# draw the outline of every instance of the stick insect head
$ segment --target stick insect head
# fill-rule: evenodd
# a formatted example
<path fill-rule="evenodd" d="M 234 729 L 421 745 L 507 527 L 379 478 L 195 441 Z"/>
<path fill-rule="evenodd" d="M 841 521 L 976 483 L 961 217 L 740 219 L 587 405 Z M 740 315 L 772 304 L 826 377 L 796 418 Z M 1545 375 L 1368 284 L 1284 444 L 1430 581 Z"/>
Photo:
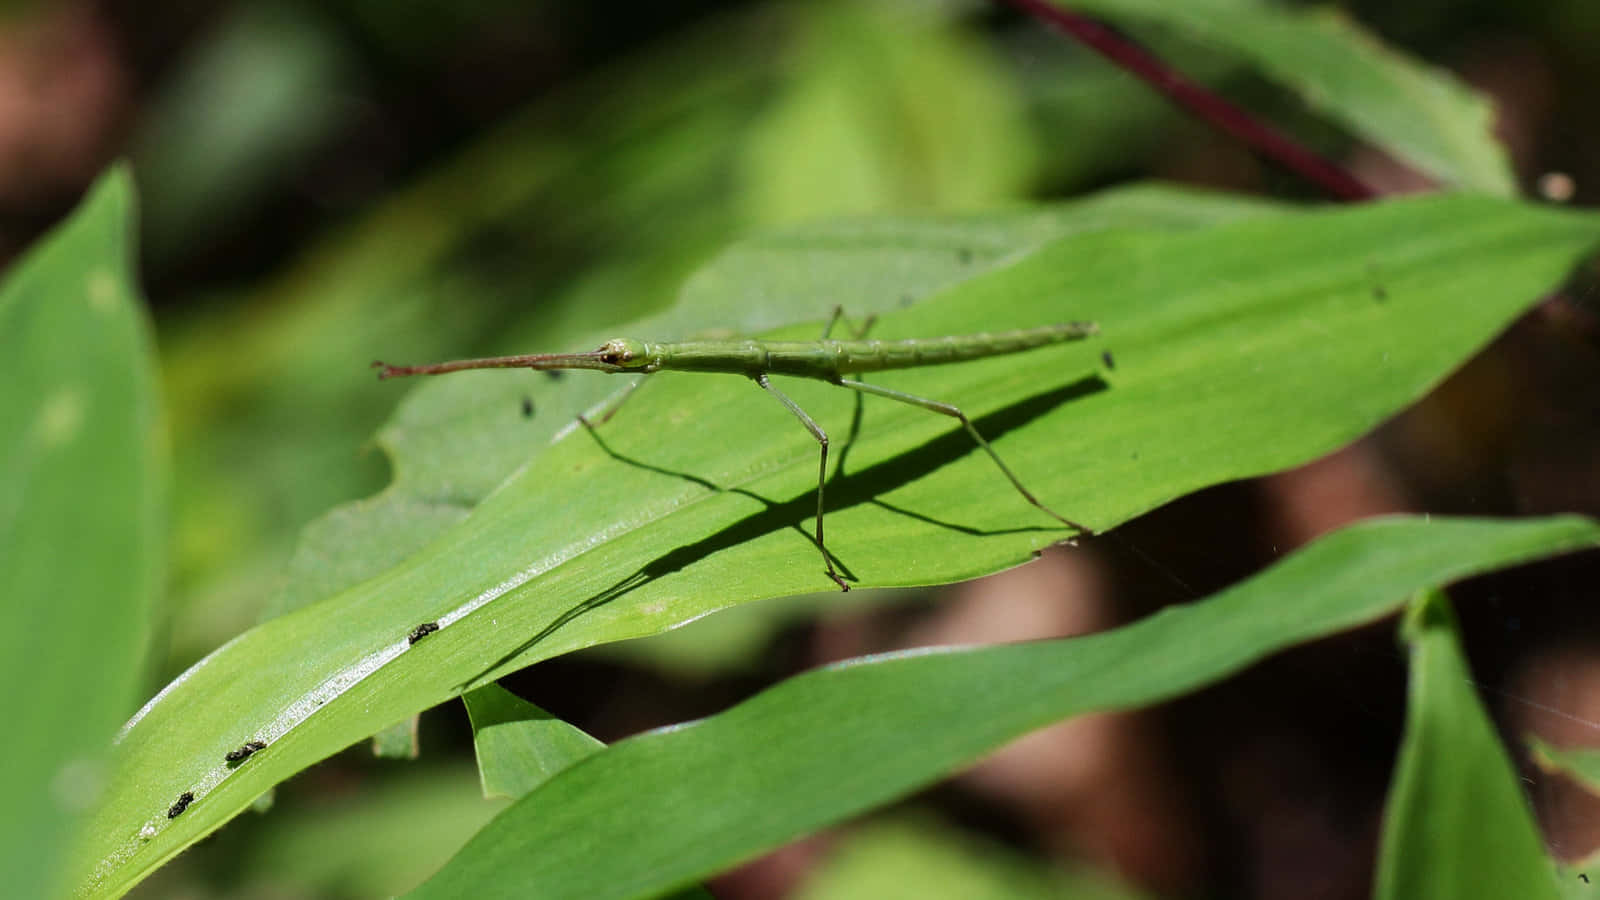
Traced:
<path fill-rule="evenodd" d="M 615 338 L 607 341 L 595 350 L 575 353 L 534 355 L 504 358 L 508 360 L 516 360 L 516 367 L 545 370 L 562 369 L 586 369 L 614 373 L 623 373 L 648 368 L 653 360 L 650 356 L 646 344 L 642 341 L 624 338 Z"/>
<path fill-rule="evenodd" d="M 635 371 L 655 368 L 656 358 L 643 341 L 625 338 L 616 338 L 607 341 L 593 353 L 611 372 Z"/>

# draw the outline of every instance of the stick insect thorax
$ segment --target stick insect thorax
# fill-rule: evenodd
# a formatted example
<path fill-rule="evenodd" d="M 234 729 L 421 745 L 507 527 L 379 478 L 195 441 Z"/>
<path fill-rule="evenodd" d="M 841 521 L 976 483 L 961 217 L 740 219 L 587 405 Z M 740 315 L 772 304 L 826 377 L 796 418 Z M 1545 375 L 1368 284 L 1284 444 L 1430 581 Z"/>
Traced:
<path fill-rule="evenodd" d="M 623 338 L 612 339 L 590 352 L 504 356 L 399 367 L 376 362 L 380 379 L 416 375 L 432 375 L 472 369 L 523 368 L 540 370 L 585 369 L 618 374 L 646 375 L 665 370 L 738 374 L 749 377 L 788 408 L 820 445 L 815 536 L 830 578 L 844 591 L 850 585 L 839 575 L 824 542 L 823 518 L 829 437 L 806 412 L 769 382 L 772 374 L 818 379 L 867 394 L 889 398 L 958 419 L 980 448 L 986 452 L 1025 500 L 1083 535 L 1091 531 L 1045 506 L 1022 484 L 957 406 L 843 377 L 871 372 L 945 364 L 1022 352 L 1099 333 L 1094 322 L 1072 322 L 1027 329 L 936 338 L 882 341 L 860 339 L 872 322 L 869 318 L 853 340 L 831 340 L 826 336 L 841 316 L 837 308 L 821 340 L 804 342 L 755 340 L 654 342 Z M 580 419 L 591 428 L 604 423 L 618 410 L 619 400 L 599 420 Z"/>

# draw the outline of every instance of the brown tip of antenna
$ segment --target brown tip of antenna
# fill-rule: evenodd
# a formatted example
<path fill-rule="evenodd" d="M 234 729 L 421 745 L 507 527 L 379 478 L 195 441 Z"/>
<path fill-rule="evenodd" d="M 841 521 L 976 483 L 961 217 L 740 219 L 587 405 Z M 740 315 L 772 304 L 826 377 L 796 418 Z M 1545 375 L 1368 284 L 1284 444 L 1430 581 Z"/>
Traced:
<path fill-rule="evenodd" d="M 380 361 L 375 360 L 371 365 L 372 368 L 380 369 L 378 376 L 379 380 L 384 380 L 397 375 L 402 374 L 401 367 L 392 366 Z"/>

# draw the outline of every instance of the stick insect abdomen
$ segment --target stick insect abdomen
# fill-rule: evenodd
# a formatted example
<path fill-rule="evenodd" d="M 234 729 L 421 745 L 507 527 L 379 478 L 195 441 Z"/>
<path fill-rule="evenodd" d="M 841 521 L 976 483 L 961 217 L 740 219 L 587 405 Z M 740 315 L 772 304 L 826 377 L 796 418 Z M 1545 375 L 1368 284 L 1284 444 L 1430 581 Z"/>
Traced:
<path fill-rule="evenodd" d="M 824 341 L 817 344 L 795 346 L 813 348 L 810 352 L 800 351 L 791 364 L 783 344 L 768 344 L 771 372 L 824 377 L 944 364 L 1009 354 L 1086 337 L 1098 331 L 1093 323 L 1074 322 L 1037 328 L 936 338 L 893 341 Z M 807 362 L 815 353 L 826 358 L 825 369 Z"/>

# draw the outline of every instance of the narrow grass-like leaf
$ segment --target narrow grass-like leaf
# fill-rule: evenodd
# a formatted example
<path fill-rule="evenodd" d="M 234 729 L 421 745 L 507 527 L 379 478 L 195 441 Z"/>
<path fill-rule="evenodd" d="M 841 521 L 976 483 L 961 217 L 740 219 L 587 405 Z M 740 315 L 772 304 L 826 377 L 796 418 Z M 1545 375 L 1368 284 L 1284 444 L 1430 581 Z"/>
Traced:
<path fill-rule="evenodd" d="M 1088 318 L 1101 323 L 1102 342 L 872 377 L 873 382 L 963 405 L 1029 487 L 1054 507 L 1101 530 L 1200 487 L 1298 464 L 1348 442 L 1427 390 L 1561 279 L 1600 234 L 1594 216 L 1462 195 L 1423 197 L 1353 209 L 1277 215 L 1192 231 L 1115 230 L 1073 234 L 1016 255 L 879 320 L 877 337 L 927 337 Z M 741 378 L 662 373 L 618 417 L 595 432 L 572 428 L 548 446 L 526 446 L 527 463 L 455 527 L 398 565 L 328 600 L 264 624 L 203 660 L 148 705 L 129 728 L 120 756 L 115 796 L 95 825 L 93 888 L 113 892 L 231 816 L 272 783 L 393 722 L 512 669 L 579 648 L 659 632 L 736 602 L 829 588 L 806 530 L 814 510 L 817 444 L 779 406 Z M 844 474 L 830 481 L 829 546 L 860 585 L 915 585 L 972 577 L 1023 562 L 1066 533 L 1021 500 L 949 420 L 898 404 L 865 402 L 859 437 L 848 441 L 854 402 L 836 387 L 808 381 L 783 387 L 839 439 Z M 451 428 L 452 400 L 498 383 L 539 380 L 522 372 L 463 373 L 404 411 L 387 437 Z M 716 285 L 728 301 L 775 305 L 787 286 L 813 282 L 800 247 L 792 267 L 771 266 L 766 279 Z M 243 732 L 267 734 L 273 746 L 235 771 L 221 761 Z M 198 798 L 181 819 L 165 820 L 166 797 L 188 790 Z M 826 309 L 781 336 L 815 337 Z M 975 263 L 973 248 L 957 243 L 948 250 L 953 267 Z M 442 629 L 410 647 L 405 635 L 425 621 Z M 607 376 L 572 373 L 561 384 L 592 384 Z M 1115 371 L 1100 369 L 1101 350 L 1115 352 Z"/>
<path fill-rule="evenodd" d="M 7 873 L 5 891 L 17 897 L 44 897 L 64 886 L 57 882 L 71 831 L 106 788 L 105 750 L 117 726 L 135 704 L 163 568 L 165 464 L 152 344 L 133 273 L 134 186 L 120 166 L 99 180 L 77 211 L 13 265 L 0 286 L 0 618 L 0 680 L 16 693 L 7 708 L 0 780 L 0 869 Z"/>
<path fill-rule="evenodd" d="M 1503 196 L 1513 196 L 1517 188 L 1506 151 L 1493 136 L 1492 108 L 1485 99 L 1444 70 L 1428 67 L 1387 48 L 1378 39 L 1336 11 L 1320 8 L 1300 8 L 1257 0 L 1187 0 L 1181 4 L 1153 0 L 1072 0 L 1060 4 L 1125 25 L 1153 25 L 1173 29 L 1201 43 L 1221 48 L 1252 63 L 1262 74 L 1298 93 L 1308 104 L 1357 134 L 1446 184 Z"/>
<path fill-rule="evenodd" d="M 1403 630 L 1412 655 L 1406 731 L 1387 807 L 1375 896 L 1381 900 L 1495 900 L 1513 897 L 1529 900 L 1555 900 L 1559 895 L 1553 870 L 1516 773 L 1477 694 L 1459 643 L 1454 615 L 1444 594 L 1430 589 L 1412 601 Z"/>
<path fill-rule="evenodd" d="M 1396 518 L 1359 524 L 1320 539 L 1254 578 L 1198 603 L 1168 609 L 1126 627 L 1087 637 L 990 647 L 912 651 L 807 672 L 707 720 L 618 742 L 552 779 L 502 813 L 433 878 L 411 895 L 416 900 L 511 897 L 532 889 L 542 897 L 625 898 L 649 896 L 708 875 L 787 841 L 899 797 L 963 766 L 1028 731 L 1076 714 L 1142 706 L 1204 686 L 1288 646 L 1378 619 L 1397 610 L 1410 594 L 1433 584 L 1600 543 L 1600 525 L 1578 518 L 1513 521 Z M 1429 872 L 1451 863 L 1434 858 Z"/>

